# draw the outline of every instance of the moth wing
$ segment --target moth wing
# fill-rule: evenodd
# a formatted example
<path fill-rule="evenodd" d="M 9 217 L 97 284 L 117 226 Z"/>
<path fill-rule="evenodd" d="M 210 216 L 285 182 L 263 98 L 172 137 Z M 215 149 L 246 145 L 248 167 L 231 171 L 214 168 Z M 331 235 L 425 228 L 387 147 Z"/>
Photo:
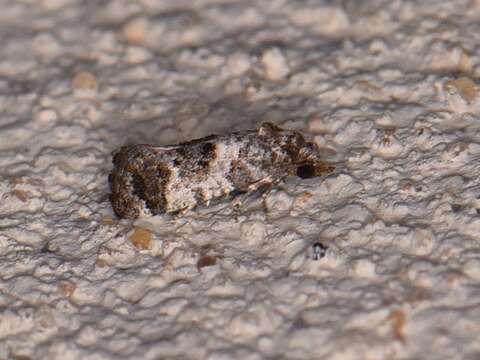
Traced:
<path fill-rule="evenodd" d="M 176 150 L 184 146 L 178 145 L 170 145 L 168 146 L 154 146 L 153 148 L 158 151 L 167 151 Z"/>

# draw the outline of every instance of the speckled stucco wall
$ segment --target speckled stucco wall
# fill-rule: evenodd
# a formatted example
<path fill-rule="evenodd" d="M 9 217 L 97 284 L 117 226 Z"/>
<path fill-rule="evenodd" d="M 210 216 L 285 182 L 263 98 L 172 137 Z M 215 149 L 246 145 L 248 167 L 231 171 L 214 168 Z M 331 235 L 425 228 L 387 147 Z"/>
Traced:
<path fill-rule="evenodd" d="M 352 1 L 224 1 L 140 0 L 136 1 L 0 0 L 0 359 L 477 359 L 480 355 L 480 263 L 479 92 L 480 1 L 402 1 L 380 0 Z M 325 180 L 289 178 L 263 200 L 254 197 L 238 213 L 228 201 L 178 217 L 161 216 L 132 222 L 115 218 L 109 203 L 107 177 L 111 167 L 111 152 L 122 145 L 136 142 L 166 145 L 207 135 L 257 127 L 264 121 L 299 130 L 318 143 L 326 157 L 338 166 Z M 324 258 L 314 261 L 311 244 L 319 241 L 329 247 Z"/>

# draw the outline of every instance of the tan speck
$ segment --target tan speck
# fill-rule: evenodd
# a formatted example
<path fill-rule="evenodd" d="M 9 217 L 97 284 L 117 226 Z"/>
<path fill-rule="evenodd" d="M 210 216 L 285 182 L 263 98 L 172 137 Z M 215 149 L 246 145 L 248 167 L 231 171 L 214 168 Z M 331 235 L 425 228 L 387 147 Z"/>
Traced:
<path fill-rule="evenodd" d="M 133 45 L 139 45 L 145 43 L 145 37 L 147 29 L 147 22 L 145 18 L 137 18 L 130 21 L 124 26 L 122 30 L 122 34 L 127 42 Z"/>
<path fill-rule="evenodd" d="M 405 313 L 401 310 L 393 310 L 388 317 L 388 319 L 392 321 L 393 337 L 394 335 L 395 341 L 396 340 L 404 344 L 406 341 L 405 336 L 404 329 L 406 318 Z"/>
<path fill-rule="evenodd" d="M 108 262 L 106 260 L 102 259 L 97 259 L 95 264 L 100 268 L 104 268 L 104 267 L 108 266 Z"/>
<path fill-rule="evenodd" d="M 28 193 L 25 191 L 16 189 L 11 192 L 17 197 L 17 198 L 23 202 L 26 202 L 28 198 Z"/>
<path fill-rule="evenodd" d="M 110 217 L 106 216 L 101 219 L 101 224 L 104 225 L 116 225 L 118 222 Z"/>
<path fill-rule="evenodd" d="M 378 86 L 367 80 L 360 80 L 356 82 L 356 84 L 359 88 L 359 89 L 363 91 L 367 91 L 373 93 L 378 93 L 382 91 L 382 88 Z"/>
<path fill-rule="evenodd" d="M 150 232 L 146 230 L 139 228 L 136 227 L 132 235 L 130 235 L 129 239 L 133 246 L 139 250 L 147 250 L 152 248 L 152 236 Z"/>
<path fill-rule="evenodd" d="M 302 206 L 306 205 L 313 196 L 313 194 L 309 192 L 304 192 L 298 196 L 295 201 L 295 206 L 304 207 Z"/>
<path fill-rule="evenodd" d="M 458 66 L 460 71 L 467 74 L 472 72 L 473 65 L 469 55 L 464 51 L 463 51 L 460 57 Z"/>
<path fill-rule="evenodd" d="M 475 83 L 469 78 L 466 77 L 462 77 L 455 80 L 450 80 L 445 83 L 445 90 L 448 92 L 454 90 L 456 90 L 462 99 L 463 98 L 469 104 L 473 103 L 477 97 L 477 88 Z"/>
<path fill-rule="evenodd" d="M 58 289 L 65 297 L 70 298 L 73 294 L 76 289 L 76 287 L 73 283 L 65 281 L 62 281 L 58 283 Z"/>
<path fill-rule="evenodd" d="M 77 90 L 96 90 L 97 86 L 97 82 L 95 76 L 89 72 L 85 71 L 82 71 L 75 74 L 72 81 L 72 87 Z"/>

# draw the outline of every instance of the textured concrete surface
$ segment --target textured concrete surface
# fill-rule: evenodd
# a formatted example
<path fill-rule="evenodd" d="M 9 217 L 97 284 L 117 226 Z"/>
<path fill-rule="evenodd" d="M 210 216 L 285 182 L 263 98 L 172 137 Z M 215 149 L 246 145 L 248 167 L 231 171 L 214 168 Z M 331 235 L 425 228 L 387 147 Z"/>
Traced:
<path fill-rule="evenodd" d="M 479 94 L 480 1 L 297 1 L 140 0 L 136 1 L 0 0 L 0 359 L 388 359 L 478 359 L 480 355 L 480 265 Z M 132 222 L 115 219 L 108 201 L 107 176 L 111 168 L 111 151 L 127 143 L 171 144 L 211 134 L 253 128 L 266 121 L 303 132 L 321 146 L 326 158 L 338 164 L 336 172 L 322 181 L 290 178 L 263 201 L 254 197 L 237 213 L 229 201 L 176 218 L 162 217 Z M 311 246 L 318 240 L 329 247 L 325 257 L 314 261 Z"/>

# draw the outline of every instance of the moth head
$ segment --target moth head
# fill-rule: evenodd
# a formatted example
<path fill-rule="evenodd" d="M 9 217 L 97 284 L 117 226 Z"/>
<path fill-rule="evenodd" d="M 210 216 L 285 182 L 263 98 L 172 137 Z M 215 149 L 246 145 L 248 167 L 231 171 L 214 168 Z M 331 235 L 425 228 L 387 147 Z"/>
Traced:
<path fill-rule="evenodd" d="M 321 158 L 318 146 L 312 142 L 307 142 L 302 138 L 303 141 L 297 141 L 297 149 L 296 162 L 301 164 L 306 163 L 314 163 L 322 161 Z"/>

